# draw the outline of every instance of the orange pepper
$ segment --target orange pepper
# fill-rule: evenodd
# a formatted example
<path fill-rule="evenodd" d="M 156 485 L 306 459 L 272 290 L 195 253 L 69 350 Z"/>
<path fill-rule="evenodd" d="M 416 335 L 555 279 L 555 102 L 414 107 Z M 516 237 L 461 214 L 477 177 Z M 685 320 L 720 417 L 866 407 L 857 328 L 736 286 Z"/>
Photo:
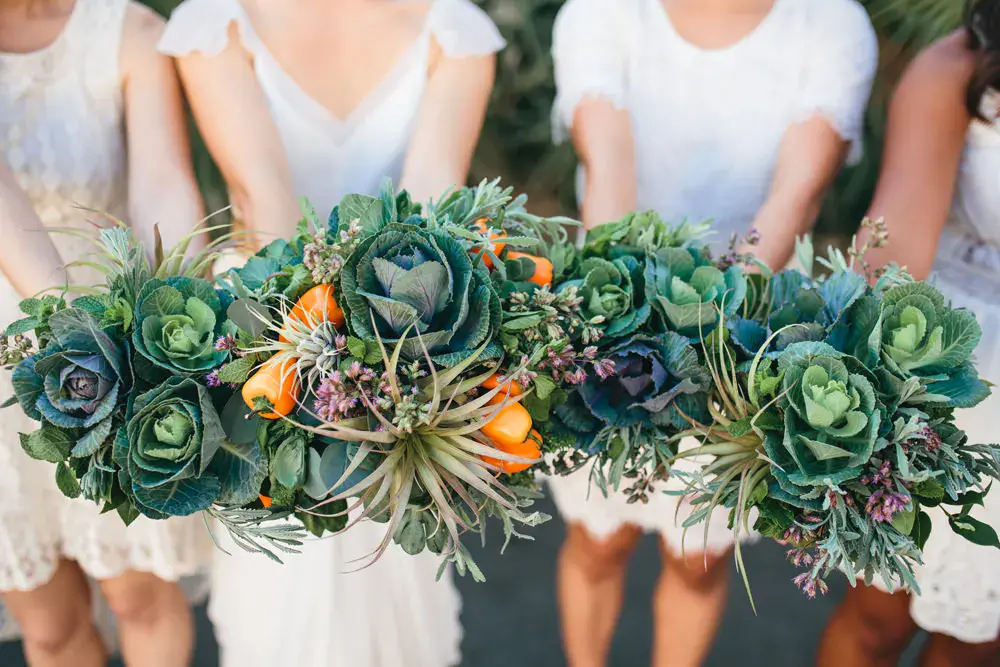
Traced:
<path fill-rule="evenodd" d="M 271 507 L 273 502 L 271 497 L 265 496 L 260 493 L 259 498 L 262 504 L 265 509 Z"/>
<path fill-rule="evenodd" d="M 328 321 L 336 328 L 341 328 L 345 323 L 345 315 L 334 299 L 334 286 L 329 284 L 320 284 L 307 291 L 296 303 L 286 318 L 285 323 L 287 327 L 290 320 L 309 325 Z M 279 335 L 279 341 L 288 342 L 284 335 Z"/>
<path fill-rule="evenodd" d="M 551 286 L 553 282 L 553 278 L 554 270 L 551 261 L 543 257 L 534 256 L 529 254 L 511 251 L 507 255 L 508 258 L 513 259 L 527 258 L 533 261 L 535 265 L 535 270 L 529 281 L 541 286 Z"/>
<path fill-rule="evenodd" d="M 486 224 L 487 218 L 482 218 L 473 223 L 473 226 L 476 230 L 484 234 L 490 233 L 488 237 L 490 241 L 494 241 L 505 238 L 508 235 L 502 230 L 489 230 Z M 489 256 L 485 254 L 481 247 L 476 247 L 473 253 L 482 255 L 484 263 L 487 269 L 491 269 L 493 265 Z M 494 255 L 499 256 L 507 244 L 500 242 L 490 244 L 490 249 Z"/>
<path fill-rule="evenodd" d="M 543 441 L 538 431 L 532 430 L 529 437 L 519 444 L 513 447 L 501 448 L 505 453 L 524 458 L 537 462 L 541 457 L 540 445 Z M 510 474 L 521 472 L 531 467 L 534 463 L 525 463 L 505 461 L 492 457 L 482 456 L 483 461 L 498 468 L 503 472 Z"/>
<path fill-rule="evenodd" d="M 501 403 L 509 397 L 515 397 L 522 394 L 522 389 L 518 383 L 509 380 L 503 384 L 501 390 L 487 403 L 494 405 Z M 500 386 L 500 374 L 494 374 L 480 385 L 485 389 L 492 390 Z"/>
<path fill-rule="evenodd" d="M 503 408 L 487 423 L 480 429 L 481 433 L 489 439 L 499 449 L 516 446 L 523 442 L 528 436 L 532 427 L 532 419 L 526 408 L 519 403 L 513 403 Z"/>
<path fill-rule="evenodd" d="M 248 407 L 254 409 L 254 399 L 261 397 L 267 398 L 273 406 L 273 412 L 261 414 L 264 419 L 275 419 L 288 414 L 295 409 L 299 393 L 299 386 L 297 374 L 295 367 L 295 358 L 285 356 L 284 360 L 271 359 L 264 363 L 249 379 L 242 387 L 241 394 Z"/>

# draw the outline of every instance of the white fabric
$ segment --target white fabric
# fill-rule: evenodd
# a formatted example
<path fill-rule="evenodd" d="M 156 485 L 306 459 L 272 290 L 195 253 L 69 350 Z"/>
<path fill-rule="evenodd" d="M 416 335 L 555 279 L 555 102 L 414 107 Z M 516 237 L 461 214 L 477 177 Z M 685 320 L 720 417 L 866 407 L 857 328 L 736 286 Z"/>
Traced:
<path fill-rule="evenodd" d="M 983 330 L 983 338 L 975 354 L 981 377 L 1000 386 L 1000 304 L 995 297 L 1000 291 L 1000 121 L 990 126 L 975 121 L 968 131 L 967 142 L 958 180 L 952 219 L 939 242 L 934 280 L 955 306 L 968 308 L 976 315 Z M 910 614 L 920 626 L 929 631 L 947 634 L 969 643 L 989 642 L 1000 637 L 1000 550 L 973 545 L 952 532 L 942 511 L 931 511 L 934 526 L 924 554 L 924 565 L 916 572 L 922 595 L 913 597 Z M 997 415 L 1000 411 L 1000 394 L 995 393 L 985 402 L 973 409 L 958 412 L 956 421 L 974 443 L 1000 443 Z M 1000 496 L 995 490 L 986 498 L 986 506 L 974 508 L 972 515 L 1000 530 Z M 986 101 L 987 118 L 996 118 L 1000 96 L 992 95 Z"/>
<path fill-rule="evenodd" d="M 726 243 L 732 233 L 745 234 L 766 197 L 782 139 L 788 127 L 820 113 L 852 146 L 852 158 L 860 152 L 863 118 L 878 57 L 877 40 L 866 13 L 854 0 L 776 0 L 772 11 L 754 31 L 730 48 L 707 51 L 686 41 L 676 32 L 660 0 L 569 0 L 557 18 L 553 51 L 556 69 L 557 97 L 553 114 L 556 140 L 565 139 L 582 98 L 601 97 L 630 112 L 637 157 L 637 209 L 655 209 L 669 221 L 715 219 L 716 242 Z M 656 493 L 647 504 L 628 504 L 621 493 L 605 499 L 598 490 L 589 491 L 589 468 L 549 482 L 562 516 L 583 524 L 594 535 L 605 538 L 626 522 L 660 534 L 669 547 L 680 552 L 684 521 L 691 507 L 676 497 Z M 734 543 L 727 512 L 719 509 L 712 517 L 706 542 L 703 528 L 690 530 L 684 541 L 685 552 L 722 552 Z M 675 477 L 666 488 L 679 489 L 684 487 Z M 695 463 L 684 459 L 677 468 L 690 469 Z"/>
<path fill-rule="evenodd" d="M 558 16 L 553 51 L 556 70 L 557 98 L 554 110 L 554 130 L 557 141 L 566 138 L 579 102 L 587 96 L 605 97 L 630 112 L 637 157 L 637 208 L 656 210 L 669 221 L 714 219 L 717 242 L 726 243 L 732 233 L 744 234 L 766 197 L 786 129 L 820 114 L 851 146 L 851 159 L 860 157 L 864 113 L 878 59 L 877 38 L 865 11 L 855 0 L 776 0 L 770 13 L 754 31 L 731 47 L 710 51 L 693 45 L 678 34 L 660 0 L 569 0 Z"/>
<path fill-rule="evenodd" d="M 441 667 L 459 662 L 461 633 L 459 618 L 460 600 L 448 570 L 440 582 L 435 579 L 440 559 L 433 555 L 408 556 L 395 546 L 373 566 L 354 573 L 378 544 L 386 526 L 367 522 L 356 525 L 343 535 L 307 543 L 302 554 L 288 557 L 283 567 L 237 549 L 217 559 L 210 612 L 221 645 L 223 667 L 254 667 L 288 663 L 301 667 L 397 667 Z M 178 56 L 197 51 L 216 54 L 226 46 L 228 26 L 236 21 L 243 46 L 253 56 L 256 73 L 286 147 L 298 194 L 308 196 L 318 210 L 326 214 L 346 192 L 376 194 L 384 175 L 398 182 L 426 84 L 432 40 L 438 43 L 448 58 L 493 54 L 505 44 L 490 19 L 468 0 L 438 0 L 430 7 L 425 30 L 378 87 L 346 120 L 336 119 L 298 86 L 267 51 L 237 0 L 187 0 L 173 14 L 159 49 Z"/>
<path fill-rule="evenodd" d="M 85 206 L 121 217 L 126 209 L 126 174 L 119 53 L 127 0 L 79 0 L 61 35 L 47 48 L 27 54 L 0 53 L 0 153 L 33 203 L 44 224 L 59 227 L 85 227 L 89 216 L 74 207 Z M 147 571 L 170 581 L 195 573 L 212 552 L 210 537 L 200 516 L 156 522 L 141 517 L 127 530 L 115 513 L 100 516 L 98 507 L 88 501 L 65 499 L 54 484 L 54 465 L 29 459 L 20 448 L 18 434 L 38 428 L 17 408 L 8 408 L 0 421 L 0 590 L 32 590 L 48 581 L 61 557 L 76 560 L 93 579 L 113 578 L 129 570 Z M 7 324 L 23 316 L 17 308 L 18 298 L 10 283 L 0 276 L 0 320 Z M 57 234 L 53 238 L 64 260 L 79 259 L 93 247 L 72 236 Z M 78 266 L 71 270 L 73 283 L 93 283 L 97 277 L 93 271 Z M 13 394 L 9 373 L 0 373 L 0 393 L 5 399 Z M 8 637 L 13 628 L 0 620 L 0 633 Z"/>

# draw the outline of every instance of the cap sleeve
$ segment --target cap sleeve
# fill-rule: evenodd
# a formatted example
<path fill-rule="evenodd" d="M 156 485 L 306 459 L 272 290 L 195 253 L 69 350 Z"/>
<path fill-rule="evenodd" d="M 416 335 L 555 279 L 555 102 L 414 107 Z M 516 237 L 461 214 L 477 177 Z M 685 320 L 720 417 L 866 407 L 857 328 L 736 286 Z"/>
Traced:
<path fill-rule="evenodd" d="M 555 68 L 556 98 L 553 110 L 553 132 L 556 143 L 564 141 L 569 134 L 577 108 L 584 98 L 594 97 L 606 99 L 619 108 L 624 108 L 627 88 L 628 64 L 628 44 L 634 42 L 627 33 L 629 29 L 626 13 L 631 4 L 628 0 L 569 0 L 560 11 L 555 22 L 553 45 L 553 57 Z"/>
<path fill-rule="evenodd" d="M 159 52 L 176 57 L 184 56 L 196 51 L 209 55 L 218 55 L 228 46 L 230 24 L 237 22 L 244 40 L 248 39 L 246 17 L 236 0 L 185 0 L 173 11 L 158 46 Z"/>
<path fill-rule="evenodd" d="M 506 43 L 495 24 L 485 12 L 468 0 L 436 0 L 429 17 L 429 26 L 431 33 L 440 46 L 446 57 L 453 58 L 484 56 L 498 52 L 505 47 Z"/>
<path fill-rule="evenodd" d="M 876 33 L 866 12 L 855 0 L 822 0 L 808 5 L 819 14 L 812 17 L 813 30 L 807 31 L 811 40 L 803 86 L 799 99 L 799 115 L 803 120 L 818 114 L 827 119 L 842 138 L 850 143 L 849 162 L 854 163 L 860 159 L 863 149 L 864 118 L 878 64 L 879 50 Z"/>

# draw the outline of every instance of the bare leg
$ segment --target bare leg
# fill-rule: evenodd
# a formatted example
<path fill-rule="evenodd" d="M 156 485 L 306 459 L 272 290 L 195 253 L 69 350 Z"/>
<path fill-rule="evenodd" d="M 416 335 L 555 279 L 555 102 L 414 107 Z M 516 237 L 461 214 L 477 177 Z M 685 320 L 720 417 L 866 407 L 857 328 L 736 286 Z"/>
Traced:
<path fill-rule="evenodd" d="M 604 540 L 595 539 L 582 525 L 570 524 L 558 561 L 558 588 L 564 647 L 569 667 L 602 667 L 606 662 L 623 601 L 624 585 L 628 562 L 642 535 L 641 530 L 633 526 L 625 526 Z"/>
<path fill-rule="evenodd" d="M 919 662 L 921 667 L 995 667 L 1000 664 L 1000 640 L 983 644 L 967 644 L 949 636 L 933 634 L 927 644 Z"/>
<path fill-rule="evenodd" d="M 833 614 L 821 640 L 817 658 L 817 667 L 896 667 L 917 629 L 909 614 L 909 597 L 902 593 L 892 595 L 860 584 L 848 591 L 843 601 Z"/>
<path fill-rule="evenodd" d="M 102 667 L 106 660 L 105 650 L 92 620 L 91 595 L 86 578 L 75 563 L 65 560 L 60 562 L 51 580 L 39 588 L 26 592 L 10 592 L 3 595 L 4 603 L 22 628 L 25 659 L 31 667 Z"/>
<path fill-rule="evenodd" d="M 675 553 L 661 540 L 661 550 L 664 566 L 656 591 L 654 601 L 655 624 L 653 662 L 654 667 L 697 667 L 703 663 L 711 647 L 726 604 L 730 574 L 730 553 L 719 556 L 708 555 L 707 561 L 704 553 L 690 553 L 683 557 Z"/>
<path fill-rule="evenodd" d="M 122 655 L 128 667 L 185 667 L 190 664 L 193 651 L 193 617 L 185 595 L 176 584 L 164 581 L 151 574 L 136 572 L 128 572 L 118 577 L 100 582 L 102 591 L 118 621 Z"/>

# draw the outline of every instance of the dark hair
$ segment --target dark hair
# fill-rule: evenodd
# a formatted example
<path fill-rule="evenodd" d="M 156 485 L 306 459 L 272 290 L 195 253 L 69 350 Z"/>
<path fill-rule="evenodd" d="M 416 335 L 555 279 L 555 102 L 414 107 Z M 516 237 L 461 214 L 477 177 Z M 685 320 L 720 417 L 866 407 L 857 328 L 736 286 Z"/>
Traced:
<path fill-rule="evenodd" d="M 966 102 L 969 112 L 976 118 L 987 120 L 982 113 L 982 100 L 987 91 L 992 88 L 1000 88 L 1000 0 L 968 0 L 966 8 L 964 25 L 968 38 L 969 48 L 976 52 L 977 61 L 975 70 L 967 91 Z"/>

